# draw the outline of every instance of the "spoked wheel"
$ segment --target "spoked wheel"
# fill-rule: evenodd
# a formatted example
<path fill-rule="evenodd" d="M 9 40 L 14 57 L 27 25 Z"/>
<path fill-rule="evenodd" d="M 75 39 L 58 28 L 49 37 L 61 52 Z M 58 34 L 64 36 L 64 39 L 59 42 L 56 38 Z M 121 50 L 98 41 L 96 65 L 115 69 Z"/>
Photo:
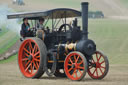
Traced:
<path fill-rule="evenodd" d="M 109 68 L 109 64 L 107 56 L 103 55 L 101 52 L 97 51 L 92 55 L 92 59 L 89 64 L 88 71 L 89 76 L 94 79 L 102 79 L 107 75 Z"/>
<path fill-rule="evenodd" d="M 57 77 L 66 77 L 66 75 L 64 71 L 64 69 L 56 69 L 55 73 L 53 74 Z"/>
<path fill-rule="evenodd" d="M 74 80 L 79 80 L 83 79 L 86 73 L 87 69 L 87 61 L 85 57 L 82 53 L 75 51 L 70 53 L 69 53 L 66 58 L 64 64 L 64 69 L 66 74 L 69 79 Z"/>
<path fill-rule="evenodd" d="M 24 40 L 21 45 L 19 51 L 18 58 L 18 62 L 20 70 L 25 77 L 32 78 L 37 78 L 41 77 L 44 72 L 44 65 L 43 67 L 44 63 L 44 57 L 46 57 L 46 53 L 47 53 L 46 47 L 42 40 L 41 40 L 38 38 L 29 38 L 25 40 Z"/>

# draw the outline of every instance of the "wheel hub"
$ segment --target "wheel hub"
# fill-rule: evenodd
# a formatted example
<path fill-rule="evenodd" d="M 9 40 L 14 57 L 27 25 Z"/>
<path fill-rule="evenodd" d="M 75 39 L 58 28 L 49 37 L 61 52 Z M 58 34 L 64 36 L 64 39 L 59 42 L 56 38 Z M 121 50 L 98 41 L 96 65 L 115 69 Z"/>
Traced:
<path fill-rule="evenodd" d="M 73 65 L 70 67 L 75 68 L 76 67 L 75 64 L 71 64 Z"/>
<path fill-rule="evenodd" d="M 100 66 L 100 63 L 97 62 L 96 65 L 97 68 L 100 68 L 101 64 Z"/>
<path fill-rule="evenodd" d="M 33 58 L 31 54 L 28 58 L 28 60 L 32 61 Z"/>
<path fill-rule="evenodd" d="M 79 64 L 76 63 L 72 64 L 71 68 L 72 67 L 74 69 L 78 69 L 78 65 Z"/>
<path fill-rule="evenodd" d="M 91 63 L 91 65 L 89 66 L 96 67 L 96 63 Z"/>

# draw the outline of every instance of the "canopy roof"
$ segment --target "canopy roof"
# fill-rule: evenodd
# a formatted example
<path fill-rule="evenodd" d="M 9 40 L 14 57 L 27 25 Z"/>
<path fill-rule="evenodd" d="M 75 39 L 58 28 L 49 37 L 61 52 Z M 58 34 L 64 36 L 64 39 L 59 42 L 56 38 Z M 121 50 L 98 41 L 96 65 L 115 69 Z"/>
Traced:
<path fill-rule="evenodd" d="M 19 18 L 23 18 L 34 19 L 45 18 L 49 17 L 50 19 L 55 18 L 53 19 L 62 18 L 66 18 L 77 17 L 81 16 L 81 12 L 73 9 L 65 8 L 56 8 L 58 9 L 47 10 L 47 11 L 33 12 L 28 12 L 16 13 L 7 15 L 7 18 L 10 19 Z"/>

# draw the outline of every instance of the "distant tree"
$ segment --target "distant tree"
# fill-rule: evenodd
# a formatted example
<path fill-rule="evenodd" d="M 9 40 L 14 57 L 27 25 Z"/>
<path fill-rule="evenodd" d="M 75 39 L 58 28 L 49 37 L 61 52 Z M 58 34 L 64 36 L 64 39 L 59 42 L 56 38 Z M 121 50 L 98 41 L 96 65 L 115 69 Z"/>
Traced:
<path fill-rule="evenodd" d="M 104 18 L 104 15 L 102 11 L 89 11 L 88 17 L 91 18 Z"/>

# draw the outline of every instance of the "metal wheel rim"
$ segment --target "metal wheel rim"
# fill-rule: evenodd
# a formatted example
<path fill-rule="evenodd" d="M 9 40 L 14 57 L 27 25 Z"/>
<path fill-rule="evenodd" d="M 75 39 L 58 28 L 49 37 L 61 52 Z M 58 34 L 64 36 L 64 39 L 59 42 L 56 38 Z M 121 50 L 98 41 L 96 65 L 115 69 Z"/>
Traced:
<path fill-rule="evenodd" d="M 66 60 L 65 60 L 64 68 L 65 68 L 65 72 L 68 78 L 70 78 L 71 80 L 78 80 L 81 79 L 82 76 L 82 77 L 85 71 L 85 65 L 84 64 L 83 58 L 78 53 L 71 53 L 71 54 L 69 54 L 66 58 Z M 68 66 L 72 66 L 72 65 L 76 64 L 76 68 L 72 68 L 72 67 L 68 68 Z M 78 63 L 78 60 L 81 59 L 80 63 Z M 73 58 L 71 60 L 71 57 L 74 57 L 74 60 L 72 60 Z M 71 71 L 74 70 L 73 73 Z M 82 67 L 80 65 L 83 65 Z M 69 63 L 69 62 L 71 62 Z M 77 57 L 76 56 L 77 56 Z M 75 60 L 75 61 L 74 61 Z M 82 70 L 82 71 L 81 71 Z M 78 72 L 79 72 L 79 73 Z M 79 75 L 80 74 L 80 75 Z M 75 76 L 74 75 L 75 75 Z"/>
<path fill-rule="evenodd" d="M 21 46 L 19 50 L 18 60 L 19 66 L 20 69 L 23 75 L 27 77 L 33 77 L 37 72 L 39 68 L 40 64 L 40 51 L 38 46 L 35 41 L 31 39 L 28 39 L 24 41 Z"/>

